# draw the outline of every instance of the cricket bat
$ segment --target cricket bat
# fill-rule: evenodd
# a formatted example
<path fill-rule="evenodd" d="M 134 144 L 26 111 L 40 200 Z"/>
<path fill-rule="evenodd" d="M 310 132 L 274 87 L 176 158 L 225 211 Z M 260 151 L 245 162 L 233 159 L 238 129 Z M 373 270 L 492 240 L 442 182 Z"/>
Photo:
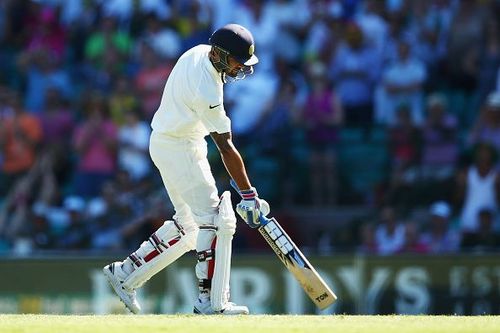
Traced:
<path fill-rule="evenodd" d="M 268 218 L 262 215 L 260 217 L 261 225 L 257 228 L 260 233 L 273 250 L 278 257 L 295 278 L 308 296 L 317 307 L 322 310 L 334 303 L 338 298 L 325 282 L 285 231 L 275 218 Z M 230 184 L 237 190 L 239 190 L 235 182 L 231 179 Z"/>

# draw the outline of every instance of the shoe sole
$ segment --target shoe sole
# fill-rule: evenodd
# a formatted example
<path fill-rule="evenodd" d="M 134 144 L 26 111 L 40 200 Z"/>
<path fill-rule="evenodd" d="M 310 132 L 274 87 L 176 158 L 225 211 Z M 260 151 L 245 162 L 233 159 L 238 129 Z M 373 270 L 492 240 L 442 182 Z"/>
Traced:
<path fill-rule="evenodd" d="M 204 313 L 196 308 L 196 306 L 194 306 L 193 309 L 193 313 L 199 315 L 248 315 L 249 313 L 249 311 L 243 311 L 239 313 L 224 313 L 224 309 L 220 312 Z"/>
<path fill-rule="evenodd" d="M 108 266 L 103 267 L 103 272 L 109 283 L 120 300 L 125 306 L 128 310 L 134 314 L 138 314 L 141 310 L 129 304 L 123 299 L 127 297 L 123 295 L 122 291 L 122 287 L 118 283 L 111 271 L 108 264 Z"/>

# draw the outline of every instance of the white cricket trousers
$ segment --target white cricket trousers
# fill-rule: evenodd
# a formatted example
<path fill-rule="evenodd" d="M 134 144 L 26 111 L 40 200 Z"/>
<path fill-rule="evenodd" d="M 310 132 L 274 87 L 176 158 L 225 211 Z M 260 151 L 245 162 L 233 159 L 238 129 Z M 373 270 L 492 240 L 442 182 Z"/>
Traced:
<path fill-rule="evenodd" d="M 184 229 L 192 229 L 194 223 L 197 227 L 206 226 L 214 226 L 214 220 L 218 212 L 218 206 L 220 201 L 215 183 L 207 157 L 207 144 L 204 138 L 175 138 L 153 131 L 150 141 L 150 153 L 152 160 L 160 173 L 165 187 L 175 210 L 174 218 Z M 201 229 L 198 235 L 196 248 L 197 252 L 208 250 L 213 246 L 212 242 L 215 236 L 214 230 L 205 230 Z M 201 261 L 196 265 L 196 274 L 198 279 L 204 279 L 211 278 L 209 272 L 208 261 Z"/>

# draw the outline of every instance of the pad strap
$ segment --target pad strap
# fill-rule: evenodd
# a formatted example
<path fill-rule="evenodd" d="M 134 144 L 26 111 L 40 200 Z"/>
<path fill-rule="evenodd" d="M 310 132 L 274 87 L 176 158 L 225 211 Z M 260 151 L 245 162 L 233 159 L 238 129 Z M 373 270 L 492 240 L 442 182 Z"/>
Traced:
<path fill-rule="evenodd" d="M 206 291 L 211 289 L 211 280 L 209 279 L 200 279 L 198 283 L 198 285 L 200 292 L 202 291 Z"/>
<path fill-rule="evenodd" d="M 197 256 L 198 262 L 202 262 L 212 260 L 216 259 L 215 258 L 215 249 L 209 249 L 203 251 L 197 252 Z"/>
<path fill-rule="evenodd" d="M 143 263 L 147 263 L 166 250 L 175 244 L 185 235 L 185 231 L 183 227 L 174 220 L 173 222 L 179 234 L 178 236 L 173 237 L 167 241 L 163 241 L 156 233 L 156 232 L 151 235 L 148 240 L 153 249 L 142 258 L 134 251 L 129 257 L 133 265 L 134 269 L 141 267 Z"/>

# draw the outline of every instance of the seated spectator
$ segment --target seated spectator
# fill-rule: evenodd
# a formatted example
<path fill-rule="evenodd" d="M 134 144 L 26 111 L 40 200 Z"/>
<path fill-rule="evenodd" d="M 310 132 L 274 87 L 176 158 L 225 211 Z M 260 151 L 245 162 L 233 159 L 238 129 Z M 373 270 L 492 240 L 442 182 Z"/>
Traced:
<path fill-rule="evenodd" d="M 78 160 L 74 177 L 73 192 L 85 198 L 90 198 L 96 196 L 100 193 L 102 184 L 113 177 L 117 170 L 116 151 L 118 143 L 117 132 L 117 128 L 109 118 L 108 109 L 108 105 L 102 96 L 98 95 L 93 95 L 88 102 L 85 109 L 85 118 L 82 123 L 78 125 L 74 133 L 73 142 L 74 147 L 78 156 Z"/>
<path fill-rule="evenodd" d="M 442 180 L 452 176 L 454 173 L 458 156 L 459 150 L 457 132 L 457 118 L 446 111 L 447 105 L 444 95 L 435 94 L 428 97 L 427 106 L 427 118 L 422 129 L 422 142 L 421 175 L 426 179 L 431 179 Z"/>
<path fill-rule="evenodd" d="M 26 112 L 21 105 L 19 96 L 11 91 L 6 98 L 6 106 L 2 111 L 0 125 L 0 153 L 3 157 L 0 173 L 0 197 L 5 196 L 10 187 L 26 174 L 34 164 L 36 160 L 38 152 L 38 148 L 43 136 L 41 125 L 38 118 Z"/>
<path fill-rule="evenodd" d="M 474 161 L 472 165 L 462 170 L 457 174 L 456 183 L 455 198 L 458 204 L 461 205 L 460 228 L 463 232 L 477 232 L 479 228 L 479 212 L 483 209 L 488 209 L 496 213 L 500 196 L 500 179 L 498 173 L 494 167 L 497 154 L 493 147 L 487 144 L 479 144 L 475 147 L 474 154 Z"/>
<path fill-rule="evenodd" d="M 398 251 L 398 253 L 415 254 L 421 254 L 428 253 L 429 249 L 426 243 L 422 241 L 420 232 L 418 224 L 412 221 L 405 223 L 404 241 L 401 247 Z"/>
<path fill-rule="evenodd" d="M 398 221 L 394 209 L 389 206 L 382 208 L 380 215 L 380 222 L 375 231 L 376 248 L 378 249 L 378 253 L 384 255 L 388 255 L 396 253 L 400 251 L 405 242 L 405 226 Z"/>
<path fill-rule="evenodd" d="M 429 252 L 434 253 L 453 253 L 458 250 L 460 239 L 460 234 L 450 228 L 449 221 L 451 214 L 451 209 L 447 202 L 439 201 L 432 204 L 430 208 L 430 224 L 427 231 L 422 234 L 421 242 L 427 247 Z"/>
<path fill-rule="evenodd" d="M 480 210 L 478 214 L 478 229 L 472 232 L 468 231 L 463 233 L 462 240 L 460 245 L 461 249 L 469 251 L 476 251 L 481 252 L 496 251 L 500 250 L 500 234 L 494 230 L 495 212 L 490 209 L 486 208 Z"/>
<path fill-rule="evenodd" d="M 495 91 L 489 94 L 487 98 L 483 109 L 478 117 L 476 122 L 470 132 L 468 139 L 469 146 L 482 142 L 484 143 L 488 143 L 494 146 L 497 151 L 500 151 L 500 92 Z"/>

